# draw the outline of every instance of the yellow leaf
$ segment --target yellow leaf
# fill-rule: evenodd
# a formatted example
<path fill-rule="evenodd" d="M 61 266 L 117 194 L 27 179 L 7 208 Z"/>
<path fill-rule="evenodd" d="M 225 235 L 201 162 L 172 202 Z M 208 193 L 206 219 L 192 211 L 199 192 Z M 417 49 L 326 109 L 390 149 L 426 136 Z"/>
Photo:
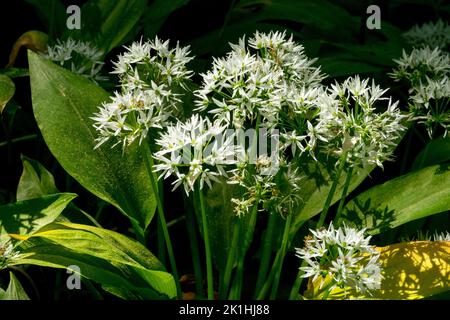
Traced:
<path fill-rule="evenodd" d="M 401 243 L 379 248 L 381 254 L 380 259 L 383 269 L 383 279 L 380 290 L 373 291 L 373 298 L 382 299 L 420 299 L 450 290 L 450 242 L 446 241 L 419 241 L 413 242 Z"/>
<path fill-rule="evenodd" d="M 420 299 L 439 294 L 450 290 L 450 241 L 418 241 L 412 242 L 400 243 L 376 248 L 380 253 L 380 262 L 382 266 L 382 272 L 383 278 L 380 289 L 374 290 L 369 294 L 362 295 L 349 288 L 345 290 L 340 288 L 335 288 L 327 297 L 327 299 L 384 299 L 405 300 Z M 322 299 L 326 294 L 318 287 L 322 282 L 322 278 L 318 278 L 314 283 L 309 282 L 308 287 L 304 294 L 307 298 Z M 332 277 L 327 277 L 323 283 L 322 288 L 326 287 L 330 282 Z"/>

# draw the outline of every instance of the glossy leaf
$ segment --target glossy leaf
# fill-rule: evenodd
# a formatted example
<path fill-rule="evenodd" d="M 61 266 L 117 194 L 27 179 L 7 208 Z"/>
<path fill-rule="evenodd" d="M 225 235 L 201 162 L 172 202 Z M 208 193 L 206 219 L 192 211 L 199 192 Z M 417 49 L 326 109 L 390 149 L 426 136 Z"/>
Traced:
<path fill-rule="evenodd" d="M 344 290 L 338 288 L 332 291 L 329 297 L 331 299 L 375 299 L 398 300 L 410 300 L 421 299 L 442 294 L 449 291 L 450 287 L 450 242 L 446 241 L 420 241 L 412 242 L 400 243 L 377 248 L 380 253 L 380 261 L 382 269 L 382 278 L 380 289 L 372 290 L 370 294 L 358 294 L 354 290 L 348 289 L 345 295 Z"/>
<path fill-rule="evenodd" d="M 427 166 L 438 164 L 450 161 L 450 137 L 443 138 L 442 137 L 435 140 L 430 141 L 421 152 L 417 156 L 412 165 L 411 169 L 412 171 L 423 168 Z"/>
<path fill-rule="evenodd" d="M 15 85 L 13 81 L 7 76 L 3 75 L 0 74 L 0 115 L 2 112 L 6 105 L 10 100 L 13 96 L 15 92 Z"/>
<path fill-rule="evenodd" d="M 57 193 L 59 192 L 55 185 L 54 179 L 51 173 L 47 170 L 38 162 L 29 158 L 22 156 L 23 171 L 19 181 L 16 197 L 17 201 L 21 201 L 39 197 L 45 195 Z"/>
<path fill-rule="evenodd" d="M 94 150 L 96 134 L 91 118 L 100 104 L 108 99 L 109 95 L 105 91 L 86 79 L 60 67 L 29 51 L 30 72 L 33 108 L 36 119 L 45 141 L 50 150 L 65 170 L 84 187 L 100 198 L 114 205 L 126 215 L 138 224 L 142 230 L 148 226 L 154 214 L 156 205 L 154 196 L 149 183 L 144 162 L 137 143 L 131 146 L 124 152 L 119 148 L 111 149 L 111 145 L 106 145 Z"/>
<path fill-rule="evenodd" d="M 76 196 L 76 194 L 68 193 L 61 193 L 41 197 L 0 206 L 0 235 L 11 234 L 26 235 L 31 234 L 48 224 L 54 221 Z"/>
<path fill-rule="evenodd" d="M 141 299 L 174 298 L 176 294 L 176 289 L 173 277 L 165 271 L 163 266 L 152 253 L 139 243 L 118 233 L 100 228 L 77 224 L 60 222 L 50 225 L 29 237 L 21 245 L 20 256 L 14 260 L 14 265 L 29 264 L 57 268 L 66 268 L 72 265 L 78 266 L 82 276 L 101 284 L 104 289 L 120 297 L 128 299 Z"/>
<path fill-rule="evenodd" d="M 376 186 L 361 194 L 347 204 L 343 215 L 343 219 L 346 223 L 367 228 L 369 233 L 376 234 L 388 229 L 396 227 L 408 222 L 442 212 L 450 210 L 450 169 L 448 165 L 436 165 L 419 170 L 389 181 L 381 185 Z"/>
<path fill-rule="evenodd" d="M 97 8 L 99 16 L 97 18 L 101 23 L 98 30 L 96 30 L 97 43 L 106 53 L 118 46 L 124 43 L 130 33 L 139 21 L 145 9 L 146 1 L 144 0 L 131 0 L 127 1 L 117 0 L 91 0 L 84 9 L 90 6 Z"/>
<path fill-rule="evenodd" d="M 328 170 L 318 164 L 308 169 L 309 173 L 308 176 L 310 177 L 303 182 L 300 194 L 302 201 L 302 205 L 296 214 L 293 225 L 291 228 L 291 236 L 296 233 L 299 227 L 305 222 L 321 212 L 324 205 L 332 184 Z M 376 166 L 371 166 L 365 169 L 360 169 L 353 173 L 352 176 L 351 182 L 348 189 L 348 194 L 363 182 L 374 168 Z M 341 198 L 346 176 L 344 172 L 340 177 L 339 182 L 331 202 L 332 205 Z"/>
<path fill-rule="evenodd" d="M 27 294 L 23 288 L 19 281 L 12 272 L 9 272 L 10 280 L 7 290 L 2 292 L 0 289 L 0 300 L 30 300 Z"/>

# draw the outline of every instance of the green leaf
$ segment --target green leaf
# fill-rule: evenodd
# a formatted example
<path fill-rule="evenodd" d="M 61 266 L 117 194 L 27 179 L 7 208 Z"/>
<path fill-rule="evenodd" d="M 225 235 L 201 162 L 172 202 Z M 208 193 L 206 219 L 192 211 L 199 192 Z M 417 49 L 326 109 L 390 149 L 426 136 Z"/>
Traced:
<path fill-rule="evenodd" d="M 144 33 L 147 38 L 151 38 L 155 36 L 164 22 L 171 13 L 181 7 L 187 4 L 191 0 L 174 0 L 170 1 L 164 0 L 155 0 L 151 5 L 146 8 L 144 15 Z"/>
<path fill-rule="evenodd" d="M 72 265 L 78 266 L 82 276 L 101 284 L 104 289 L 120 297 L 128 299 L 141 299 L 174 298 L 176 294 L 176 289 L 173 277 L 165 271 L 163 266 L 152 253 L 139 243 L 128 238 L 118 233 L 100 228 L 77 224 L 60 222 L 50 225 L 31 236 L 21 244 L 20 256 L 14 259 L 13 264 L 29 264 L 57 268 L 67 268 Z"/>
<path fill-rule="evenodd" d="M 97 44 L 107 53 L 114 48 L 122 44 L 126 41 L 127 37 L 139 21 L 140 18 L 144 12 L 147 1 L 143 0 L 131 0 L 127 1 L 117 0 L 92 0 L 83 7 L 83 11 L 93 8 L 97 9 L 94 12 L 98 13 L 97 19 L 102 22 L 96 32 L 97 39 L 96 40 Z"/>
<path fill-rule="evenodd" d="M 100 198 L 112 204 L 116 207 L 144 230 L 150 222 L 155 212 L 156 202 L 149 183 L 143 157 L 137 144 L 130 146 L 124 153 L 118 148 L 110 149 L 111 145 L 106 145 L 94 150 L 96 134 L 91 118 L 101 104 L 109 98 L 109 94 L 96 85 L 84 78 L 53 64 L 33 52 L 29 52 L 29 60 L 33 109 L 39 127 L 50 150 L 65 170 L 85 188 Z"/>
<path fill-rule="evenodd" d="M 0 74 L 0 114 L 2 113 L 6 105 L 10 100 L 13 96 L 15 92 L 15 85 L 13 81 L 7 76 L 3 75 Z"/>
<path fill-rule="evenodd" d="M 413 172 L 394 179 L 365 191 L 347 204 L 344 211 L 343 216 L 344 221 L 348 224 L 367 228 L 369 234 L 377 234 L 390 228 L 394 228 L 408 222 L 442 212 L 450 210 L 450 169 L 448 165 L 436 165 Z"/>
<path fill-rule="evenodd" d="M 383 278 L 379 289 L 371 290 L 370 294 L 363 295 L 350 288 L 346 288 L 347 293 L 342 289 L 338 287 L 331 292 L 328 298 L 333 299 L 357 299 L 412 300 L 425 298 L 445 294 L 450 288 L 450 242 L 442 241 L 418 241 L 414 242 L 399 243 L 376 248 L 380 253 L 379 261 L 381 265 L 381 273 Z M 318 287 L 322 279 L 318 278 L 315 282 L 314 289 Z M 310 296 L 314 292 L 310 291 L 304 293 Z M 323 294 L 319 294 L 316 299 L 323 297 Z"/>
<path fill-rule="evenodd" d="M 414 161 L 412 165 L 411 170 L 412 171 L 423 168 L 428 166 L 442 163 L 450 161 L 450 137 L 445 138 L 441 137 L 440 138 L 430 141 L 425 147 L 419 154 Z"/>
<path fill-rule="evenodd" d="M 59 192 L 55 185 L 55 181 L 51 173 L 44 168 L 40 163 L 27 157 L 22 155 L 21 157 L 23 166 L 23 171 L 19 181 L 16 197 L 17 201 L 21 201 L 40 197 L 44 195 L 53 194 Z"/>
<path fill-rule="evenodd" d="M 61 192 L 56 188 L 53 175 L 37 161 L 26 157 L 22 155 L 23 170 L 22 175 L 19 181 L 16 197 L 17 201 L 21 201 L 53 194 Z M 79 208 L 74 203 L 69 203 L 69 204 L 62 214 L 66 218 L 67 218 L 72 222 L 92 224 L 98 226 L 100 226 L 96 220 L 86 212 Z"/>
<path fill-rule="evenodd" d="M 227 256 L 231 246 L 234 224 L 237 223 L 236 219 L 236 215 L 233 210 L 234 205 L 231 201 L 231 198 L 236 197 L 236 187 L 233 185 L 229 185 L 224 181 L 221 183 L 214 183 L 212 189 L 208 190 L 205 198 L 206 202 L 206 209 L 210 240 L 212 251 L 212 255 L 218 269 L 223 272 L 225 268 Z M 199 227 L 200 233 L 202 233 L 203 229 L 200 222 Z M 200 217 L 197 217 L 197 221 L 201 222 Z"/>
<path fill-rule="evenodd" d="M 5 69 L 0 69 L 0 74 L 2 74 L 11 78 L 16 78 L 25 77 L 29 76 L 29 72 L 28 69 L 24 68 L 7 68 Z"/>
<path fill-rule="evenodd" d="M 301 225 L 306 221 L 310 219 L 322 211 L 325 202 L 332 184 L 328 170 L 319 164 L 316 164 L 307 170 L 312 170 L 306 175 L 310 177 L 303 182 L 300 194 L 303 204 L 295 217 L 293 225 L 291 228 L 291 236 L 296 233 Z M 374 165 L 368 167 L 365 169 L 360 169 L 353 173 L 351 181 L 348 190 L 348 194 L 361 184 L 375 167 Z M 344 172 L 340 177 L 339 182 L 333 197 L 331 204 L 336 202 L 341 198 L 346 176 Z"/>
<path fill-rule="evenodd" d="M 41 197 L 0 206 L 0 235 L 7 234 L 15 234 L 22 235 L 31 234 L 37 231 L 44 226 L 54 221 L 68 205 L 77 195 L 70 193 L 61 193 Z"/>
<path fill-rule="evenodd" d="M 8 287 L 6 291 L 0 291 L 0 300 L 30 300 L 28 296 L 19 281 L 14 275 L 12 272 L 9 272 L 10 277 L 10 281 Z"/>

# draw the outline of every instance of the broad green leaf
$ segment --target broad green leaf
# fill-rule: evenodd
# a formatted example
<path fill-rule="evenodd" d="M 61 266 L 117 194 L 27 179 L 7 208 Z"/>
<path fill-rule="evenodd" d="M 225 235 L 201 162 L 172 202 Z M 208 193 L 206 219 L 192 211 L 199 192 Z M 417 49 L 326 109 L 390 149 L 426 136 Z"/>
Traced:
<path fill-rule="evenodd" d="M 143 19 L 145 37 L 150 38 L 155 36 L 162 25 L 170 14 L 174 11 L 183 6 L 187 4 L 191 0 L 174 0 L 170 1 L 164 0 L 155 0 L 146 8 Z"/>
<path fill-rule="evenodd" d="M 234 205 L 231 201 L 231 198 L 236 196 L 236 190 L 235 186 L 224 183 L 213 183 L 213 188 L 207 191 L 205 199 L 206 201 L 208 226 L 213 258 L 219 271 L 223 271 L 226 264 L 227 255 L 231 245 L 234 225 L 236 222 L 236 215 L 233 210 Z M 201 218 L 197 216 L 197 221 L 199 221 L 199 230 L 202 234 Z"/>
<path fill-rule="evenodd" d="M 377 234 L 389 228 L 394 228 L 410 221 L 418 219 L 445 211 L 450 210 L 450 169 L 448 165 L 437 165 L 422 169 L 394 179 L 365 191 L 347 204 L 343 214 L 343 220 L 349 224 L 367 228 L 370 234 Z"/>
<path fill-rule="evenodd" d="M 85 188 L 100 198 L 114 205 L 144 230 L 150 222 L 154 214 L 156 205 L 154 195 L 151 189 L 143 157 L 137 144 L 132 145 L 124 152 L 119 148 L 111 149 L 111 145 L 106 145 L 94 150 L 96 134 L 91 118 L 103 101 L 108 100 L 109 96 L 104 90 L 84 78 L 53 64 L 33 52 L 29 52 L 29 59 L 33 108 L 36 119 L 45 141 L 52 153 L 67 172 Z"/>
<path fill-rule="evenodd" d="M 291 237 L 296 233 L 301 225 L 306 221 L 310 219 L 322 211 L 326 199 L 331 188 L 332 183 L 327 169 L 320 165 L 316 164 L 308 170 L 312 170 L 307 173 L 308 179 L 304 180 L 300 194 L 303 204 L 296 214 L 293 225 L 291 228 Z M 359 169 L 352 174 L 352 178 L 348 189 L 348 193 L 352 192 L 356 187 L 360 185 L 375 167 L 376 166 L 371 166 L 364 169 Z M 341 197 L 346 177 L 345 171 L 340 177 L 339 182 L 333 197 L 332 204 L 338 201 Z"/>
<path fill-rule="evenodd" d="M 395 244 L 376 248 L 380 253 L 381 273 L 383 277 L 380 288 L 372 291 L 366 294 L 358 293 L 350 288 L 345 290 L 338 288 L 334 289 L 327 298 L 332 299 L 375 299 L 398 300 L 406 300 L 421 299 L 442 294 L 449 291 L 450 287 L 450 242 L 446 241 L 419 241 L 415 242 L 408 242 Z M 308 298 L 312 298 L 313 291 L 316 299 L 320 299 L 324 293 L 320 293 L 318 289 L 321 279 L 318 278 L 305 294 Z M 326 285 L 325 282 L 322 287 Z"/>
<path fill-rule="evenodd" d="M 396 244 L 380 248 L 379 251 L 381 252 L 380 261 L 382 265 L 382 274 L 384 278 L 382 282 L 380 290 L 374 291 L 373 298 L 378 299 L 420 299 L 450 290 L 450 242 L 440 241 L 433 242 L 423 241 Z"/>
<path fill-rule="evenodd" d="M 12 272 L 9 272 L 10 277 L 10 281 L 7 290 L 3 292 L 1 290 L 0 293 L 0 300 L 30 300 L 28 296 L 19 281 Z"/>
<path fill-rule="evenodd" d="M 56 188 L 53 175 L 37 161 L 26 157 L 22 155 L 23 170 L 22 175 L 19 181 L 16 197 L 17 201 L 27 200 L 61 192 Z M 66 217 L 72 222 L 92 224 L 100 227 L 97 221 L 87 213 L 72 203 L 69 204 L 62 214 L 61 218 Z"/>
<path fill-rule="evenodd" d="M 19 181 L 16 197 L 17 201 L 21 201 L 39 197 L 45 195 L 57 193 L 59 192 L 55 185 L 55 181 L 51 173 L 44 168 L 40 163 L 25 156 L 22 156 L 23 171 Z"/>
<path fill-rule="evenodd" d="M 106 53 L 125 42 L 127 37 L 139 21 L 140 18 L 144 12 L 147 0 L 131 0 L 127 1 L 117 0 L 92 0 L 83 7 L 84 10 L 90 7 L 96 7 L 99 15 L 97 18 L 101 23 L 96 35 L 97 37 L 96 42 Z"/>
<path fill-rule="evenodd" d="M 0 115 L 2 112 L 6 105 L 13 96 L 15 92 L 15 85 L 13 81 L 7 76 L 3 75 L 0 74 Z"/>
<path fill-rule="evenodd" d="M 437 139 L 430 141 L 425 147 L 419 154 L 414 161 L 411 168 L 412 171 L 426 167 L 432 165 L 439 164 L 445 162 L 450 161 L 450 137 L 445 138 L 441 137 Z"/>
<path fill-rule="evenodd" d="M 13 264 L 29 264 L 57 268 L 66 268 L 72 265 L 78 266 L 82 276 L 101 284 L 104 289 L 123 298 L 132 299 L 143 299 L 174 298 L 176 294 L 176 289 L 173 277 L 165 271 L 163 266 L 152 253 L 139 243 L 115 232 L 95 227 L 77 224 L 60 222 L 50 225 L 31 236 L 22 243 L 19 257 L 14 260 Z"/>
<path fill-rule="evenodd" d="M 41 197 L 0 206 L 0 235 L 11 234 L 26 235 L 31 234 L 48 224 L 54 221 L 68 205 L 77 195 L 70 193 L 61 193 Z"/>
<path fill-rule="evenodd" d="M 0 69 L 0 74 L 2 74 L 11 78 L 17 78 L 29 76 L 29 72 L 27 68 L 7 68 L 5 69 Z"/>

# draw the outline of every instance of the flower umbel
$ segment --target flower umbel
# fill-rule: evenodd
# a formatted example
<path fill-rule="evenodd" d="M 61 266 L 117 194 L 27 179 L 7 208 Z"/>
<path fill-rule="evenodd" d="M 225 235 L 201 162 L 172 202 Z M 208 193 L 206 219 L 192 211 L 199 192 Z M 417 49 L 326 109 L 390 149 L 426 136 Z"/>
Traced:
<path fill-rule="evenodd" d="M 227 176 L 225 167 L 237 162 L 237 147 L 234 143 L 234 135 L 227 135 L 225 131 L 226 127 L 217 122 L 212 122 L 206 118 L 196 115 L 194 115 L 184 123 L 179 122 L 175 125 L 171 125 L 167 127 L 166 131 L 161 134 L 159 139 L 156 140 L 156 144 L 160 147 L 160 151 L 156 152 L 154 157 L 159 163 L 155 165 L 155 171 L 162 171 L 160 177 L 166 178 L 173 174 L 176 178 L 174 182 L 174 190 L 183 183 L 184 189 L 187 194 L 194 189 L 195 183 L 198 179 L 201 190 L 205 182 L 211 188 L 211 181 L 217 181 L 219 176 Z"/>
<path fill-rule="evenodd" d="M 102 60 L 103 52 L 92 44 L 88 42 L 78 41 L 69 38 L 63 41 L 58 40 L 56 44 L 52 46 L 48 46 L 46 56 L 47 58 L 76 73 L 84 76 L 94 81 L 105 81 L 107 78 L 101 75 L 100 72 L 104 64 Z"/>
<path fill-rule="evenodd" d="M 326 277 L 331 275 L 332 283 L 328 289 L 330 293 L 336 286 L 343 289 L 350 288 L 362 293 L 379 288 L 382 280 L 381 271 L 381 266 L 378 261 L 380 254 L 369 244 L 370 238 L 364 236 L 364 229 L 358 230 L 348 227 L 344 225 L 336 229 L 331 223 L 328 229 L 311 230 L 312 236 L 305 241 L 305 248 L 296 248 L 296 255 L 301 259 L 305 261 L 309 265 L 299 268 L 305 273 L 301 276 L 305 278 L 312 277 L 313 282 L 320 277 L 322 286 Z"/>
<path fill-rule="evenodd" d="M 13 244 L 9 241 L 2 243 L 0 243 L 0 270 L 1 270 L 6 267 L 7 267 L 9 261 L 13 260 L 14 259 L 19 255 L 19 251 L 14 250 Z"/>
<path fill-rule="evenodd" d="M 322 96 L 320 103 L 319 122 L 316 127 L 318 137 L 325 142 L 320 144 L 319 149 L 328 155 L 339 157 L 344 156 L 348 165 L 364 167 L 374 164 L 383 167 L 382 161 L 389 160 L 398 140 L 405 128 L 401 123 L 405 118 L 397 107 L 398 102 L 393 103 L 391 99 L 383 96 L 387 90 L 383 90 L 373 82 L 369 86 L 369 79 L 362 80 L 358 76 L 345 79 L 344 83 L 332 85 L 328 96 Z M 381 106 L 382 110 L 378 111 Z"/>

